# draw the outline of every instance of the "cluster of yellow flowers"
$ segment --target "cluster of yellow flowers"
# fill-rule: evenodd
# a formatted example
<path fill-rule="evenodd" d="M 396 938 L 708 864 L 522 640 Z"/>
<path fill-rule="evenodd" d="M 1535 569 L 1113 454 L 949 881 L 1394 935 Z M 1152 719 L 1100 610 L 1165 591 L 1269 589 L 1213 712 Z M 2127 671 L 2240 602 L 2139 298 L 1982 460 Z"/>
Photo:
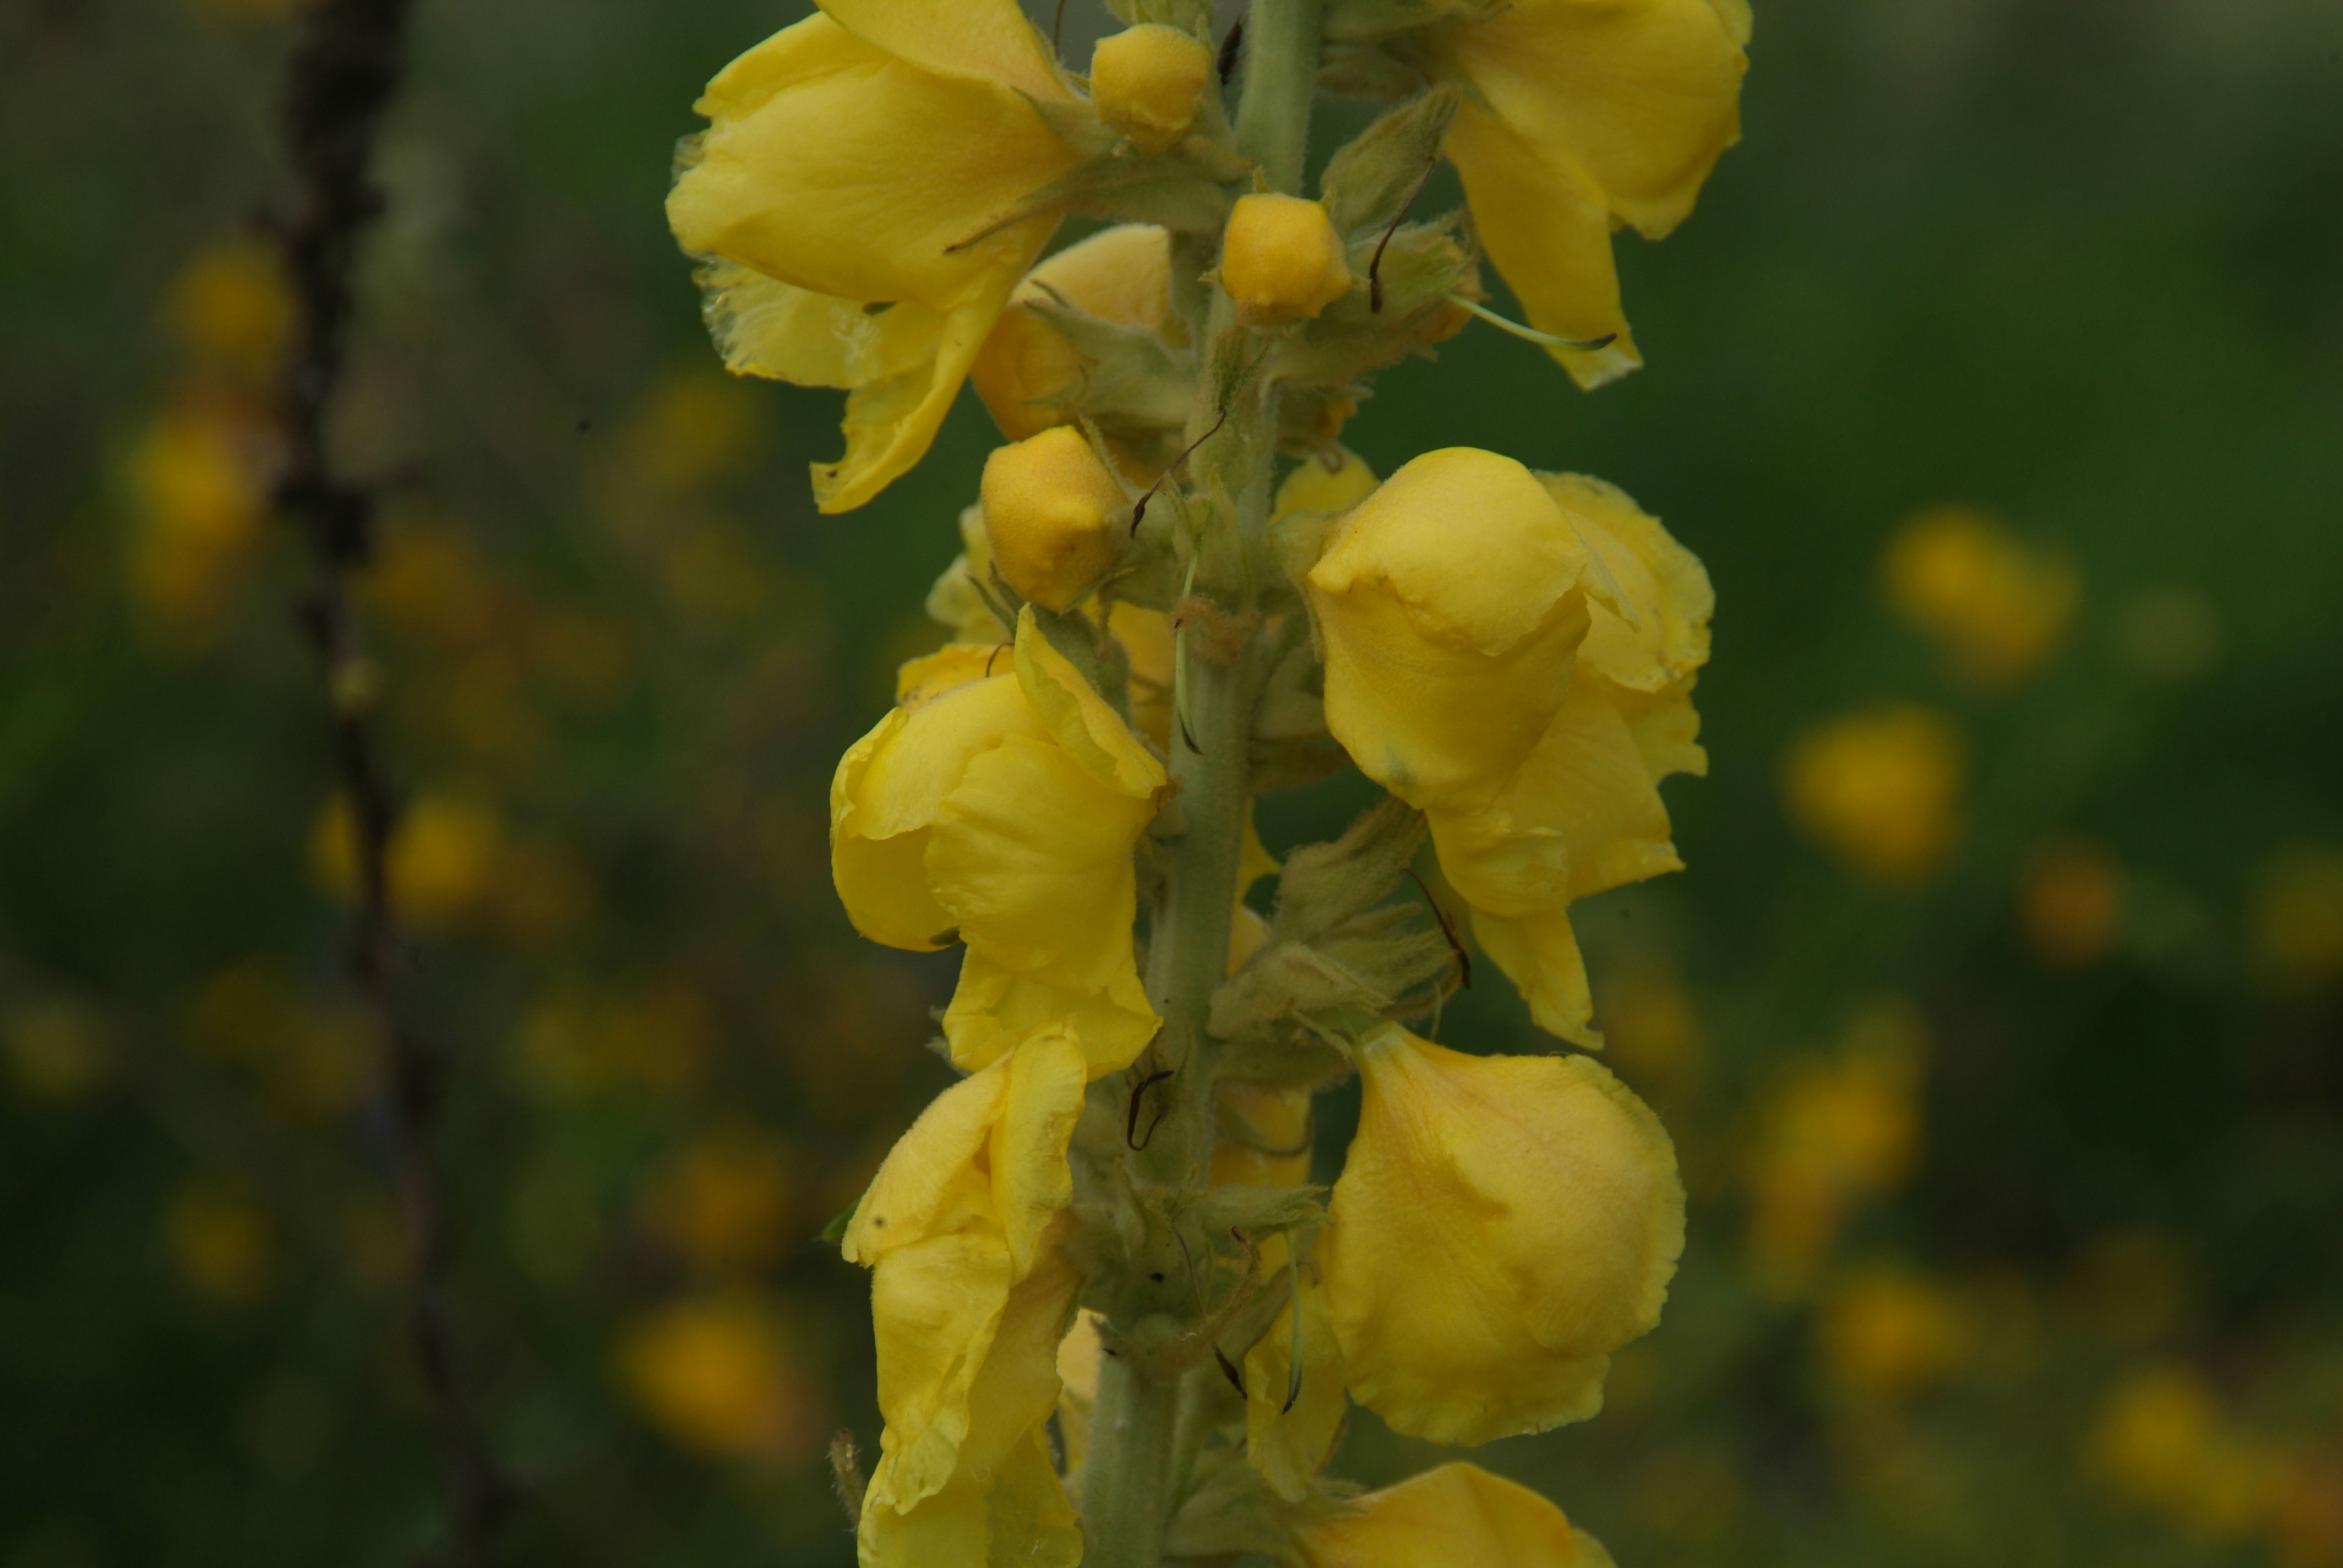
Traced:
<path fill-rule="evenodd" d="M 1549 1502 L 1462 1462 L 1367 1496 L 1324 1474 L 1353 1400 L 1404 1434 L 1473 1444 L 1594 1414 L 1612 1352 L 1655 1324 L 1683 1241 L 1683 1191 L 1667 1133 L 1639 1099 L 1586 1054 L 1475 1057 L 1410 1031 L 1471 976 L 1467 935 L 1554 1036 L 1599 1048 L 1571 903 L 1678 867 L 1659 781 L 1705 766 L 1691 701 L 1714 599 L 1700 562 L 1616 487 L 1467 447 L 1426 453 L 1381 481 L 1339 441 L 1373 373 L 1485 317 L 1541 345 L 1587 387 L 1638 364 L 1617 296 L 1612 231 L 1671 229 L 1736 131 L 1745 0 L 1259 0 L 1216 50 L 1202 0 L 1127 0 L 1080 78 L 1009 0 L 824 0 L 821 12 L 752 48 L 711 82 L 668 206 L 731 369 L 848 391 L 844 455 L 812 476 L 824 511 L 856 508 L 919 460 L 965 380 L 1004 431 L 928 606 L 954 640 L 901 668 L 895 707 L 841 760 L 830 792 L 833 877 L 856 928 L 882 944 L 963 950 L 940 1048 L 964 1074 L 904 1134 L 837 1232 L 844 1256 L 870 1269 L 883 1440 L 871 1474 L 841 1458 L 866 1565 L 1128 1565 L 1248 1553 L 1309 1564 L 1607 1563 Z M 1252 829 L 1254 796 L 1353 766 L 1388 794 L 1338 840 L 1270 859 Z M 1311 102 L 1323 89 L 1394 102 L 1302 192 Z M 1358 1073 L 1362 1120 L 1332 1191 L 1310 1184 L 1313 1095 Z M 1411 222 L 1409 208 L 1443 156 L 1462 176 L 1468 209 Z M 1481 304 L 1483 253 L 1523 302 L 1524 327 Z M 1426 841 L 1454 911 L 1407 886 Z M 1067 216 L 1109 225 L 1044 259 Z"/>

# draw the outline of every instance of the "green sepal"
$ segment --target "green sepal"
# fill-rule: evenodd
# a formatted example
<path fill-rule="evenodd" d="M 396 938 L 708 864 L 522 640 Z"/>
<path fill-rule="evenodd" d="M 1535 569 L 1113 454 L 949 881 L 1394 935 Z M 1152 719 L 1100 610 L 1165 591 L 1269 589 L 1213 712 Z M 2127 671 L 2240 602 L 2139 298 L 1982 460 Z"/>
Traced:
<path fill-rule="evenodd" d="M 1394 797 L 1388 797 L 1358 817 L 1337 841 L 1299 847 L 1289 854 L 1280 876 L 1272 930 L 1280 940 L 1308 943 L 1381 902 L 1400 884 L 1429 831 L 1423 814 Z"/>
<path fill-rule="evenodd" d="M 1443 84 L 1388 111 L 1354 139 L 1335 153 L 1321 179 L 1322 196 L 1336 232 L 1349 241 L 1383 232 L 1396 221 L 1424 182 L 1440 154 L 1447 128 L 1463 95 L 1454 84 Z"/>
<path fill-rule="evenodd" d="M 840 1244 L 868 1191 L 859 1193 L 848 1206 L 827 1222 L 818 1233 L 819 1239 L 833 1245 Z"/>
<path fill-rule="evenodd" d="M 1106 428 L 1178 429 L 1185 424 L 1192 397 L 1193 370 L 1154 334 L 1135 327 L 1106 320 L 1047 297 L 1025 301 L 1024 308 L 1050 323 L 1087 364 L 1083 384 L 1068 399 L 1075 412 Z M 1054 390 L 1047 400 L 1061 400 Z"/>
<path fill-rule="evenodd" d="M 1215 1447 L 1198 1457 L 1195 1483 L 1166 1529 L 1162 1551 L 1167 1558 L 1228 1560 L 1249 1553 L 1261 1553 L 1283 1563 L 1301 1561 L 1301 1548 L 1288 1522 L 1292 1513 L 1246 1460 L 1242 1446 Z"/>

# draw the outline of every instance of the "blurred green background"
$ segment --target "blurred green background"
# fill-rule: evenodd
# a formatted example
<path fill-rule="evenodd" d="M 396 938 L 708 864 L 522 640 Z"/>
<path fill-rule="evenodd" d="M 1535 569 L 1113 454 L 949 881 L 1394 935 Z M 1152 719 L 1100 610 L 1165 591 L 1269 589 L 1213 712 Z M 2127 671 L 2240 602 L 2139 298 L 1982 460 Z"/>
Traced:
<path fill-rule="evenodd" d="M 1688 872 L 1581 910 L 1614 1064 L 1670 1121 L 1694 1193 L 1692 1242 L 1664 1326 L 1621 1359 L 1599 1420 L 1486 1450 L 1635 1564 L 2343 1564 L 2343 13 L 2328 0 L 1761 0 L 1744 142 L 1669 243 L 1619 247 L 1645 372 L 1585 397 L 1530 347 L 1480 327 L 1387 377 L 1348 437 L 1380 470 L 1453 442 L 1616 480 L 1705 558 L 1720 593 L 1715 659 L 1699 692 L 1713 774 L 1668 788 Z M 836 451 L 837 397 L 723 378 L 659 206 L 699 84 L 796 11 L 729 0 L 427 0 L 381 162 L 389 191 L 337 435 L 345 467 L 385 490 L 384 549 L 365 601 L 384 657 L 390 766 L 412 809 L 394 860 L 417 938 L 406 981 L 456 1081 L 440 1136 L 469 1373 L 527 1498 L 501 1553 L 511 1563 L 850 1563 L 820 1449 L 840 1425 L 875 1442 L 863 1278 L 812 1238 L 948 1073 L 922 1047 L 952 966 L 857 943 L 828 887 L 824 794 L 837 754 L 884 710 L 895 660 L 940 639 L 919 609 L 993 435 L 970 397 L 918 471 L 859 514 L 815 517 L 804 465 Z M 439 1533 L 426 1402 L 400 1329 L 403 1264 L 371 1036 L 339 977 L 345 919 L 320 696 L 289 612 L 302 556 L 259 504 L 263 396 L 283 313 L 256 227 L 284 187 L 274 112 L 291 25 L 274 0 L 6 0 L 0 27 L 0 1568 L 406 1563 Z M 1449 1010 L 1443 1039 L 1472 1050 L 1540 1049 L 1515 1000 L 1486 983 Z M 1341 779 L 1263 810 L 1272 849 L 1332 832 L 1360 791 Z M 1357 1415 L 1342 1468 L 1381 1482 L 1434 1457 Z"/>

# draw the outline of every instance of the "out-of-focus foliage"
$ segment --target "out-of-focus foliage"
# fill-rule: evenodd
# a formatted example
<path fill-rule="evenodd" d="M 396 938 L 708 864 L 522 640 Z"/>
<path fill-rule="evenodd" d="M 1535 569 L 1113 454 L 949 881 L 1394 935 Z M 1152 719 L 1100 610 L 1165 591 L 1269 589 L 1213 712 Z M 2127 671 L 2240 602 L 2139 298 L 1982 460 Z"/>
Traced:
<path fill-rule="evenodd" d="M 1719 588 L 1719 658 L 1700 689 L 1713 774 L 1668 787 L 1689 874 L 1607 897 L 1583 921 L 1611 1064 L 1667 1114 L 1693 1193 L 1690 1248 L 1662 1329 L 1620 1358 L 1604 1417 L 1486 1456 L 1558 1498 L 1626 1564 L 2343 1563 L 2343 19 L 2318 0 L 1825 4 L 1760 13 L 1746 136 L 1671 246 L 1622 245 L 1647 372 L 1585 397 L 1529 347 L 1476 328 L 1440 350 L 1482 397 L 1395 373 L 1345 432 L 1379 471 L 1450 442 L 1614 476 L 1703 557 Z M 941 639 L 919 609 L 994 437 L 967 397 L 926 464 L 859 514 L 816 518 L 803 473 L 834 445 L 835 397 L 725 379 L 659 207 L 697 85 L 786 16 L 740 3 L 422 5 L 337 445 L 386 503 L 367 600 L 405 819 L 391 871 L 414 940 L 402 980 L 452 1074 L 440 1134 L 469 1375 L 527 1493 L 513 1562 L 850 1561 L 820 1451 L 837 1425 L 874 1435 L 863 1282 L 813 1238 L 949 1072 L 922 1050 L 950 968 L 854 944 L 829 886 L 821 811 L 831 764 L 888 700 L 893 663 Z M 281 186 L 272 115 L 291 6 L 274 0 L 25 0 L 0 14 L 0 1564 L 401 1563 L 437 1529 L 425 1399 L 401 1336 L 406 1253 L 388 1178 L 378 1042 L 338 977 L 350 858 L 309 664 L 287 611 L 306 568 L 266 505 L 267 379 L 287 313 L 258 220 Z M 1449 1007 L 1440 1036 L 1464 1050 L 1535 1049 L 1516 1002 L 1487 985 Z M 1340 778 L 1262 811 L 1272 849 L 1340 826 Z M 1358 1415 L 1345 1466 L 1379 1482 L 1437 1461 Z"/>

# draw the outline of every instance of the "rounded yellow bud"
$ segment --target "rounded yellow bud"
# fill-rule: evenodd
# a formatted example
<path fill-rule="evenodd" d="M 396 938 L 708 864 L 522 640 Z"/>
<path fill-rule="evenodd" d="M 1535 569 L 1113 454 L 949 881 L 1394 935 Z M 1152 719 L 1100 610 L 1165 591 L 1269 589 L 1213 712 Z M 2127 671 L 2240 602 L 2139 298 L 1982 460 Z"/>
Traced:
<path fill-rule="evenodd" d="M 1275 324 L 1316 317 L 1324 307 L 1347 294 L 1353 283 L 1341 242 L 1322 203 L 1272 192 L 1245 196 L 1235 203 L 1226 228 L 1221 270 L 1222 286 L 1249 322 Z"/>
<path fill-rule="evenodd" d="M 1684 1241 L 1684 1195 L 1671 1143 L 1654 1113 L 1589 1057 L 1474 1057 L 1445 1050 L 1391 1025 L 1364 1040 L 1357 1053 L 1363 1088 L 1360 1124 L 1332 1196 L 1324 1253 L 1330 1310 L 1352 1394 L 1402 1434 L 1470 1445 L 1589 1417 L 1598 1410 L 1610 1353 L 1655 1325 Z"/>
<path fill-rule="evenodd" d="M 1062 611 L 1115 565 L 1122 548 L 1115 523 L 1128 503 L 1121 484 L 1079 429 L 1061 425 L 990 454 L 980 487 L 987 536 L 1001 576 L 1023 598 L 1051 611 Z"/>
<path fill-rule="evenodd" d="M 1170 235 L 1159 226 L 1134 224 L 1108 228 L 1047 258 L 1022 282 L 970 367 L 970 381 L 1004 435 L 1017 441 L 1072 419 L 1086 372 L 1085 360 L 1056 327 L 1031 307 L 1035 301 L 1060 300 L 1094 317 L 1182 344 L 1185 338 L 1170 304 Z"/>
<path fill-rule="evenodd" d="M 1195 119 L 1199 97 L 1214 75 L 1215 64 L 1212 49 L 1190 34 L 1167 25 L 1146 23 L 1101 39 L 1094 48 L 1091 76 L 1092 99 L 1101 118 L 1149 155 L 1163 152 L 1185 136 Z"/>

